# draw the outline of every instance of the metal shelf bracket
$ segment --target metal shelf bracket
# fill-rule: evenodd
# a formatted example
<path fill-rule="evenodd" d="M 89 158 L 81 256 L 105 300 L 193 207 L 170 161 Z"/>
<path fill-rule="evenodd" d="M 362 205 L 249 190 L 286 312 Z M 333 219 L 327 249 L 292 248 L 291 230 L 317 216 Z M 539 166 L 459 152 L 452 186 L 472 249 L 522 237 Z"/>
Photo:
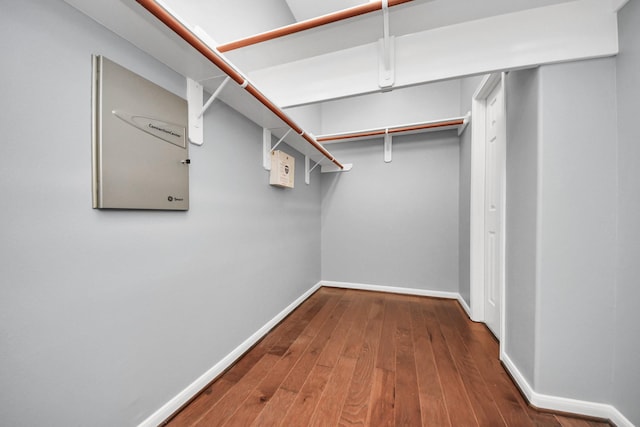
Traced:
<path fill-rule="evenodd" d="M 390 36 L 389 25 L 389 9 L 388 0 L 382 0 L 383 30 L 383 38 L 379 40 L 379 86 L 383 92 L 392 90 L 395 80 L 395 65 L 394 36 Z"/>
<path fill-rule="evenodd" d="M 226 77 L 224 81 L 218 87 L 213 94 L 203 106 L 204 93 L 203 86 L 198 82 L 187 77 L 187 91 L 188 113 L 189 141 L 194 144 L 200 146 L 204 144 L 203 119 L 203 115 L 216 99 L 230 79 L 230 77 Z"/>
<path fill-rule="evenodd" d="M 384 159 L 385 163 L 390 163 L 392 160 L 392 136 L 389 132 L 389 129 L 385 129 L 384 142 Z"/>
<path fill-rule="evenodd" d="M 353 166 L 351 163 L 347 164 L 343 164 L 343 170 L 331 163 L 326 163 L 321 165 L 321 173 L 347 172 L 351 170 Z M 305 182 L 308 186 L 310 183 L 310 175 L 313 170 L 325 160 L 324 158 L 317 162 L 314 166 L 310 167 L 311 159 L 307 156 L 305 156 Z"/>
<path fill-rule="evenodd" d="M 317 162 L 314 166 L 310 168 L 311 159 L 307 156 L 305 154 L 305 184 L 309 185 L 310 183 L 310 175 L 313 170 L 324 160 L 324 158 Z"/>
<path fill-rule="evenodd" d="M 462 125 L 458 128 L 458 136 L 461 136 L 464 131 L 468 125 L 471 119 L 471 111 L 467 111 L 469 112 L 464 116 Z"/>
<path fill-rule="evenodd" d="M 270 130 L 266 128 L 263 128 L 263 165 L 264 169 L 270 171 L 271 169 L 271 154 L 284 140 L 288 136 L 292 129 L 290 129 L 280 138 L 276 144 L 272 148 L 271 143 L 272 135 Z"/>

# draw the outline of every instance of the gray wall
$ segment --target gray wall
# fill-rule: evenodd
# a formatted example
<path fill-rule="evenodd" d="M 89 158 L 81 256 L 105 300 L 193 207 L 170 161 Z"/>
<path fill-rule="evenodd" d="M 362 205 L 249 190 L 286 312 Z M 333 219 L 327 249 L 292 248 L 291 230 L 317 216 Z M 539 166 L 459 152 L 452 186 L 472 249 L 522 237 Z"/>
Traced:
<path fill-rule="evenodd" d="M 510 72 L 507 81 L 508 142 L 507 147 L 507 211 L 506 352 L 537 393 L 603 403 L 610 402 L 613 357 L 616 268 L 617 131 L 616 126 L 615 58 L 543 66 L 536 70 Z"/>
<path fill-rule="evenodd" d="M 382 139 L 330 145 L 330 150 L 345 163 L 354 163 L 353 170 L 347 173 L 322 175 L 322 279 L 329 280 L 458 292 L 458 218 L 459 138 L 455 132 L 449 131 L 395 137 L 393 145 L 393 162 L 384 164 Z"/>
<path fill-rule="evenodd" d="M 608 401 L 611 393 L 611 377 L 616 269 L 617 136 L 616 121 L 615 58 L 545 66 L 540 68 L 540 147 L 538 217 L 539 231 L 537 322 L 537 354 L 536 391 L 543 393 L 599 402 Z"/>
<path fill-rule="evenodd" d="M 640 425 L 640 406 L 637 401 L 640 390 L 640 366 L 637 361 L 640 350 L 640 315 L 636 304 L 640 299 L 640 262 L 640 198 L 640 128 L 636 122 L 640 106 L 640 36 L 640 2 L 630 1 L 619 13 L 620 51 L 617 61 L 617 75 L 619 159 L 618 239 L 618 283 L 615 302 L 616 312 L 613 389 L 614 404 L 621 411 L 636 425 Z"/>
<path fill-rule="evenodd" d="M 135 426 L 185 388 L 320 279 L 320 176 L 314 172 L 311 187 L 303 184 L 303 158 L 297 158 L 296 188 L 292 191 L 269 187 L 267 173 L 261 166 L 262 130 L 218 102 L 206 115 L 204 147 L 191 147 L 191 211 L 185 212 L 101 211 L 91 209 L 90 91 L 91 53 L 103 54 L 182 96 L 185 90 L 184 79 L 60 1 L 31 0 L 4 4 L 0 20 L 0 48 L 4 57 L 0 84 L 2 143 L 0 147 L 0 191 L 3 200 L 0 215 L 0 385 L 0 419 L 5 426 Z"/>
<path fill-rule="evenodd" d="M 470 123 L 460 137 L 459 186 L 459 293 L 470 307 L 470 223 L 471 209 L 470 205 L 471 193 L 471 147 L 472 127 Z M 473 95 L 482 81 L 483 76 L 465 78 L 460 80 L 460 114 L 464 115 L 471 111 Z"/>
<path fill-rule="evenodd" d="M 460 80 L 450 80 L 405 88 L 401 88 L 388 92 L 375 93 L 325 102 L 321 104 L 322 129 L 310 129 L 317 134 L 322 134 L 354 131 L 385 126 L 393 126 L 426 121 L 444 119 L 458 116 L 460 112 Z"/>
<path fill-rule="evenodd" d="M 507 81 L 508 110 L 507 183 L 507 353 L 537 392 L 550 395 L 612 404 L 634 424 L 640 424 L 637 396 L 640 389 L 640 370 L 636 356 L 640 351 L 640 320 L 635 304 L 640 296 L 638 286 L 640 243 L 640 228 L 636 222 L 640 214 L 639 132 L 634 120 L 639 108 L 640 80 L 637 73 L 640 61 L 639 31 L 636 24 L 640 16 L 639 5 L 631 2 L 619 13 L 621 50 L 620 57 L 545 66 L 536 71 L 510 72 Z"/>
<path fill-rule="evenodd" d="M 341 174 L 323 174 L 322 179 L 322 279 L 327 280 L 458 292 L 458 233 L 459 139 L 455 132 L 435 132 L 393 137 L 393 162 L 384 164 L 382 139 L 377 139 L 329 145 L 328 149 L 345 163 L 354 163 L 353 171 Z M 322 133 L 352 131 L 374 127 L 448 118 L 460 115 L 460 81 L 455 80 L 322 103 L 321 111 Z"/>
<path fill-rule="evenodd" d="M 507 74 L 505 87 L 507 128 L 506 173 L 506 284 L 505 304 L 506 334 L 503 338 L 506 352 L 529 383 L 534 387 L 536 300 L 537 278 L 537 238 L 538 154 L 539 148 L 538 119 L 539 92 L 538 69 L 514 71 Z"/>

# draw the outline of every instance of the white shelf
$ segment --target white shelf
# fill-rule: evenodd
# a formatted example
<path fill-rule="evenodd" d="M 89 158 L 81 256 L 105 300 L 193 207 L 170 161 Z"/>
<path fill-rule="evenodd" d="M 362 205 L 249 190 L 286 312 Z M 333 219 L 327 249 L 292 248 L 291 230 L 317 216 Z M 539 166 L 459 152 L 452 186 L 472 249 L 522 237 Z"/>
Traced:
<path fill-rule="evenodd" d="M 134 0 L 125 0 L 113 2 L 97 2 L 93 0 L 64 0 L 69 4 L 107 28 L 122 37 L 180 74 L 199 82 L 208 91 L 213 93 L 227 76 L 224 72 Z M 290 127 L 283 119 L 273 112 L 246 90 L 232 80 L 218 95 L 219 99 L 261 127 L 272 130 L 273 136 L 282 137 Z M 290 132 L 284 141 L 293 148 L 317 162 L 327 157 L 297 132 Z M 198 33 L 196 28 L 188 28 L 193 34 Z"/>

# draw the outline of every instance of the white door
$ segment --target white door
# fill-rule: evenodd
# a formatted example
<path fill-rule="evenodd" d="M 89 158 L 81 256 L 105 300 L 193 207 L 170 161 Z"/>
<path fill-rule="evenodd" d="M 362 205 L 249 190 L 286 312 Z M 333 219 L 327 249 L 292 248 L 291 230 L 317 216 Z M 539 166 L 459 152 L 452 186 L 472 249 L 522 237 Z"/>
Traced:
<path fill-rule="evenodd" d="M 504 187 L 505 141 L 505 124 L 504 99 L 502 86 L 499 82 L 486 99 L 486 146 L 485 217 L 485 312 L 485 323 L 499 340 L 501 336 L 501 323 L 500 319 L 502 282 L 504 277 L 504 259 L 502 221 L 504 207 L 503 203 Z"/>

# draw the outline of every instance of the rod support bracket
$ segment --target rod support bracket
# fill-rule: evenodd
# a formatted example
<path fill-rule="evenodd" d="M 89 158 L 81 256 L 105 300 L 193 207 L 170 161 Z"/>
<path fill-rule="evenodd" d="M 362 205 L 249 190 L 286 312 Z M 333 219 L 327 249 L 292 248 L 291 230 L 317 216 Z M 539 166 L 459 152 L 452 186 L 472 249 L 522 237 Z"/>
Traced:
<path fill-rule="evenodd" d="M 395 58 L 394 37 L 391 35 L 386 43 L 384 39 L 380 39 L 378 43 L 379 61 L 379 87 L 384 92 L 391 91 L 395 83 Z"/>
<path fill-rule="evenodd" d="M 265 170 L 270 171 L 271 169 L 271 152 L 272 148 L 271 145 L 272 135 L 270 129 L 263 128 L 263 166 Z"/>
<path fill-rule="evenodd" d="M 388 129 L 385 129 L 384 142 L 384 162 L 389 164 L 392 160 L 392 135 L 390 134 Z"/>
<path fill-rule="evenodd" d="M 204 143 L 203 118 L 200 114 L 203 103 L 203 86 L 198 82 L 190 78 L 187 78 L 187 92 L 189 141 L 193 144 L 200 146 Z"/>
<path fill-rule="evenodd" d="M 321 164 L 325 158 L 323 158 L 314 165 L 315 166 L 310 167 L 312 160 L 305 154 L 305 182 L 308 186 L 310 183 L 310 174 L 316 167 L 320 165 L 321 167 L 320 169 L 321 173 L 328 173 L 347 172 L 351 170 L 354 164 L 344 164 L 342 169 L 337 166 L 332 162 L 326 163 Z"/>
<path fill-rule="evenodd" d="M 382 3 L 383 27 L 383 38 L 379 40 L 379 44 L 378 48 L 379 54 L 379 86 L 383 92 L 392 90 L 395 80 L 395 60 L 394 37 L 390 36 L 389 23 L 389 9 L 388 0 L 383 0 Z"/>
<path fill-rule="evenodd" d="M 326 158 L 319 159 L 321 160 L 316 163 L 315 163 L 313 167 L 310 167 L 310 164 L 311 160 L 309 156 L 305 155 L 305 184 L 309 185 L 310 183 L 310 175 L 313 170 L 318 166 L 322 163 L 321 162 Z"/>
<path fill-rule="evenodd" d="M 190 78 L 187 78 L 187 93 L 188 115 L 189 141 L 194 144 L 200 146 L 204 144 L 203 119 L 204 114 L 218 96 L 230 79 L 230 77 L 226 77 L 203 106 L 204 90 L 202 84 Z"/>
<path fill-rule="evenodd" d="M 470 122 L 471 118 L 471 111 L 467 111 L 469 112 L 464 116 L 462 125 L 458 128 L 458 136 L 461 136 L 464 131 Z"/>
<path fill-rule="evenodd" d="M 343 168 L 341 169 L 334 164 L 332 163 L 326 163 L 328 164 L 323 164 L 321 167 L 321 173 L 337 173 L 348 172 L 352 169 L 353 165 L 352 163 L 347 163 L 343 164 Z"/>
<path fill-rule="evenodd" d="M 282 143 L 292 130 L 291 128 L 280 138 L 276 144 L 272 148 L 271 143 L 272 135 L 270 129 L 263 128 L 263 167 L 267 170 L 271 170 L 271 155 L 274 150 Z"/>

